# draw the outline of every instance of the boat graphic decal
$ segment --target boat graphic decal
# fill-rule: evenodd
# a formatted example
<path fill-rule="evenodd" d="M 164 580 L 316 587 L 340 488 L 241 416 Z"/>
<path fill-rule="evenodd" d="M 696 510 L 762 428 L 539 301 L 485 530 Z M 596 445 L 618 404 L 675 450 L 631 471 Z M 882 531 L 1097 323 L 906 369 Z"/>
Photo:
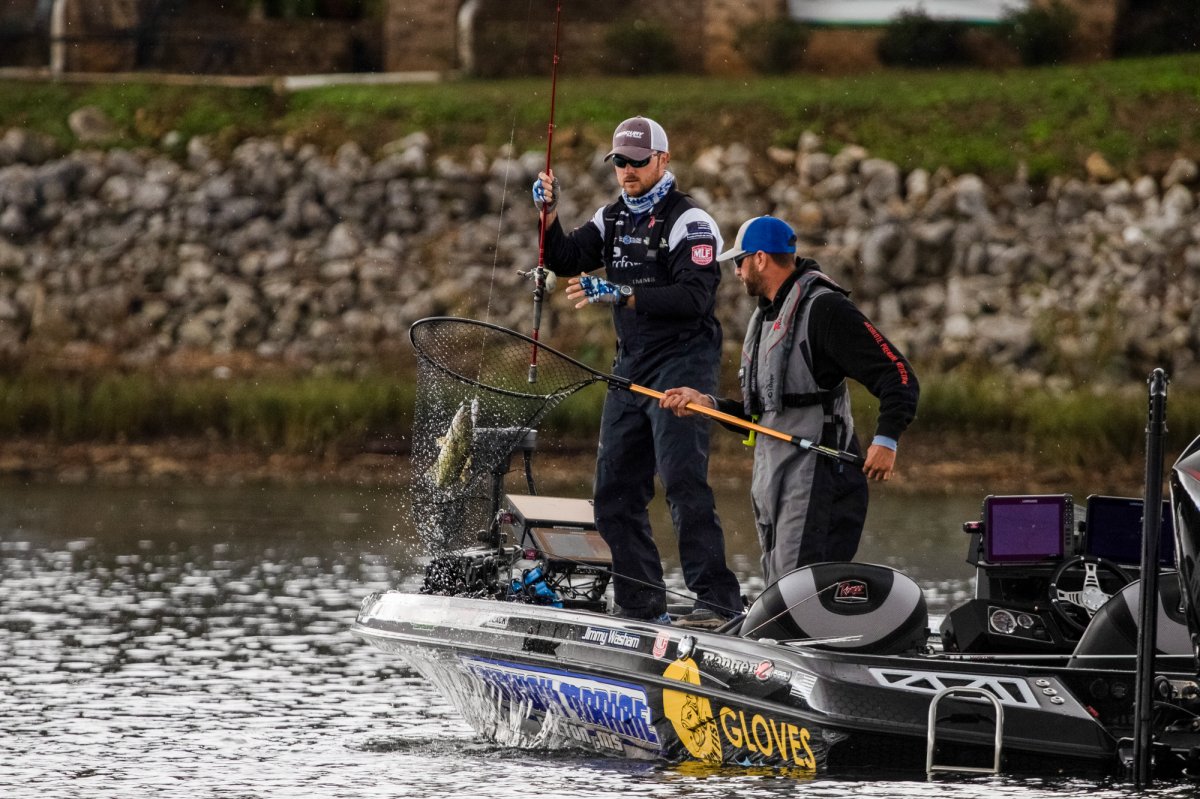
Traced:
<path fill-rule="evenodd" d="M 815 675 L 798 671 L 793 673 L 789 683 L 792 696 L 802 699 L 805 703 L 809 702 L 812 693 L 816 684 L 816 679 Z"/>
<path fill-rule="evenodd" d="M 811 746 L 811 733 L 807 728 L 763 714 L 718 705 L 715 714 L 712 700 L 689 691 L 663 688 L 664 714 L 689 753 L 698 760 L 710 763 L 728 762 L 738 764 L 779 763 L 816 771 L 817 765 Z M 668 665 L 663 677 L 695 686 L 700 686 L 700 673 L 695 661 L 690 658 L 681 658 Z"/>
<path fill-rule="evenodd" d="M 868 584 L 861 580 L 847 579 L 837 583 L 833 598 L 834 602 L 839 603 L 860 604 L 868 602 L 870 598 Z"/>
<path fill-rule="evenodd" d="M 980 675 L 872 668 L 870 672 L 877 682 L 882 686 L 932 695 L 948 687 L 967 687 L 987 690 L 995 695 L 1004 705 L 1036 708 L 1039 704 L 1032 690 L 1024 679 L 1003 677 L 992 675 Z"/>
<path fill-rule="evenodd" d="M 510 703 L 517 703 L 527 706 L 532 714 L 544 721 L 549 716 L 557 716 L 576 726 L 585 729 L 596 745 L 602 748 L 613 748 L 613 739 L 604 733 L 610 733 L 636 744 L 659 746 L 660 740 L 652 722 L 652 715 L 645 691 L 637 685 L 609 679 L 482 658 L 465 657 L 461 660 L 468 671 Z"/>
<path fill-rule="evenodd" d="M 722 746 L 709 699 L 689 692 L 663 688 L 664 714 L 689 753 L 695 758 L 705 762 L 722 763 Z M 688 657 L 670 663 L 664 672 L 665 678 L 700 686 L 700 677 L 695 661 Z"/>
<path fill-rule="evenodd" d="M 491 612 L 478 614 L 476 618 L 476 623 L 479 627 L 503 630 L 507 629 L 509 621 L 509 617 Z"/>
<path fill-rule="evenodd" d="M 620 630 L 608 628 L 601 628 L 588 626 L 581 639 L 585 642 L 631 650 L 635 650 L 639 648 L 641 640 L 639 636 Z"/>
<path fill-rule="evenodd" d="M 727 675 L 748 674 L 755 670 L 756 664 L 722 653 L 711 651 L 703 651 L 700 655 L 700 667 L 707 672 L 722 672 Z"/>

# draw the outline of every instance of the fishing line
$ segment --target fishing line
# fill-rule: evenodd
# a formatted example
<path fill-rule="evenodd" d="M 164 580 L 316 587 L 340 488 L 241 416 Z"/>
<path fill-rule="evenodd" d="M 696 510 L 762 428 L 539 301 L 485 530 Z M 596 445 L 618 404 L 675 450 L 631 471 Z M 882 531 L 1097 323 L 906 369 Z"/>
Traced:
<path fill-rule="evenodd" d="M 500 244 L 504 227 L 504 217 L 507 205 L 508 185 L 514 159 L 515 130 L 517 125 L 518 110 L 515 103 L 512 107 L 512 116 L 510 130 L 510 134 L 505 152 L 505 165 L 502 182 L 498 222 L 493 255 L 493 261 L 489 283 L 488 300 L 484 316 L 485 321 L 490 321 L 491 308 L 494 295 L 496 274 L 498 267 Z M 527 7 L 526 22 L 524 26 L 524 37 L 522 45 L 522 53 L 527 50 L 531 25 L 533 0 L 529 0 Z"/>
<path fill-rule="evenodd" d="M 539 228 L 538 261 L 532 272 L 534 283 L 534 319 L 531 337 L 535 344 L 539 339 L 543 297 L 546 291 L 545 246 L 545 237 L 549 210 L 544 202 L 539 212 Z M 558 71 L 562 0 L 556 0 L 554 49 L 553 50 L 551 99 L 547 135 L 546 164 L 545 171 L 549 176 L 551 167 L 553 136 L 555 124 L 556 95 Z M 531 351 L 527 381 L 532 384 L 537 382 L 538 366 L 537 361 L 538 349 L 535 345 Z"/>
<path fill-rule="evenodd" d="M 795 609 L 801 605 L 840 585 L 840 582 L 834 582 L 810 595 L 786 607 L 780 612 L 764 621 L 741 635 L 748 637 L 758 630 Z"/>
<path fill-rule="evenodd" d="M 586 563 L 556 554 L 551 556 L 556 560 L 574 565 L 606 572 L 614 579 L 624 579 L 637 584 L 657 590 L 661 587 L 636 578 L 619 575 L 611 569 L 591 563 Z M 742 637 L 748 637 L 755 632 L 803 604 L 840 585 L 836 582 L 791 604 L 775 615 L 757 625 L 749 631 L 741 633 Z M 697 598 L 693 595 L 667 588 L 663 588 L 666 594 L 696 602 Z M 726 612 L 732 616 L 741 616 L 745 611 L 737 611 L 706 600 L 708 605 Z M 521 547 L 526 552 L 533 551 L 547 558 L 551 557 L 550 553 L 533 547 Z M 823 642 L 827 639 L 792 639 L 781 643 Z M 862 637 L 850 635 L 828 640 L 856 640 Z"/>
<path fill-rule="evenodd" d="M 514 106 L 506 155 L 499 214 L 487 303 L 484 320 L 490 321 L 491 309 L 507 200 L 509 179 L 514 161 L 514 145 L 517 120 L 517 110 Z M 544 247 L 547 211 L 543 206 L 539 213 L 538 258 L 537 264 L 533 270 L 517 273 L 532 278 L 534 282 L 534 318 L 532 337 L 535 341 L 539 338 L 542 301 L 546 290 L 546 271 L 544 261 Z M 554 45 L 552 63 L 552 79 L 550 109 L 547 136 L 546 164 L 545 171 L 549 173 L 551 165 L 556 99 L 562 2 L 556 0 Z M 522 52 L 527 52 L 532 22 L 532 12 L 533 0 L 528 0 Z M 531 356 L 527 382 L 535 383 L 537 379 L 537 349 L 533 348 Z"/>

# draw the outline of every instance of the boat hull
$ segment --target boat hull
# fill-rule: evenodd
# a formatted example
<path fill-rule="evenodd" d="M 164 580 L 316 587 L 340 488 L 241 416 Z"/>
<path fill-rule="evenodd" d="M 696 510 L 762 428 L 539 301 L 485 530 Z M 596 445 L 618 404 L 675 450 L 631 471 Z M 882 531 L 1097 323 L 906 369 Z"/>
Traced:
<path fill-rule="evenodd" d="M 940 689 L 953 686 L 983 687 L 999 697 L 1004 709 L 1003 752 L 1024 771 L 1110 772 L 1116 768 L 1117 740 L 1097 718 L 1097 709 L 1077 696 L 1090 675 L 1077 669 L 1065 677 L 1053 670 L 929 657 L 875 656 L 822 650 L 638 622 L 587 612 L 494 601 L 387 591 L 368 596 L 352 631 L 377 647 L 397 655 L 438 688 L 482 738 L 506 746 L 582 749 L 623 758 L 784 767 L 812 774 L 880 769 L 924 770 L 930 701 Z M 986 702 L 959 699 L 942 703 L 948 712 L 937 727 L 938 760 L 967 764 L 991 762 L 995 718 Z M 1107 708 L 1110 719 L 1129 713 L 1129 708 Z"/>

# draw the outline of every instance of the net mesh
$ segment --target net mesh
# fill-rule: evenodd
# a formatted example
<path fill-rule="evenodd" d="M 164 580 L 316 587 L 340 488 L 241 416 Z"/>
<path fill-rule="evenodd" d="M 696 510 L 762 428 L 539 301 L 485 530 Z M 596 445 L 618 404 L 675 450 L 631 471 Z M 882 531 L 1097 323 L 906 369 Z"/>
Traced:
<path fill-rule="evenodd" d="M 414 524 L 427 551 L 435 553 L 476 545 L 479 532 L 491 527 L 497 481 L 508 468 L 510 456 L 550 410 L 569 395 L 600 378 L 585 367 L 506 328 L 466 319 L 434 318 L 416 321 L 410 330 L 410 339 L 419 357 L 411 459 L 413 467 L 412 501 Z M 538 367 L 536 382 L 529 382 L 530 362 L 536 346 Z"/>

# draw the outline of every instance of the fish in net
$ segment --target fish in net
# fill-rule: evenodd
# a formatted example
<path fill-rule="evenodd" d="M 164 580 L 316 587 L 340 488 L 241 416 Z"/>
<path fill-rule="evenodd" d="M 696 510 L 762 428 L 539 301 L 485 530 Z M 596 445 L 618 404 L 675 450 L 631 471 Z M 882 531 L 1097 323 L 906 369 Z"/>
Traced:
<path fill-rule="evenodd" d="M 419 320 L 410 328 L 410 340 L 418 356 L 417 384 L 412 445 L 414 525 L 425 548 L 432 554 L 476 545 L 480 534 L 491 527 L 496 509 L 495 480 L 508 470 L 510 456 L 553 407 L 574 392 L 598 379 L 588 368 L 513 331 L 474 320 L 441 317 Z M 536 350 L 536 378 L 531 382 L 531 365 Z"/>

